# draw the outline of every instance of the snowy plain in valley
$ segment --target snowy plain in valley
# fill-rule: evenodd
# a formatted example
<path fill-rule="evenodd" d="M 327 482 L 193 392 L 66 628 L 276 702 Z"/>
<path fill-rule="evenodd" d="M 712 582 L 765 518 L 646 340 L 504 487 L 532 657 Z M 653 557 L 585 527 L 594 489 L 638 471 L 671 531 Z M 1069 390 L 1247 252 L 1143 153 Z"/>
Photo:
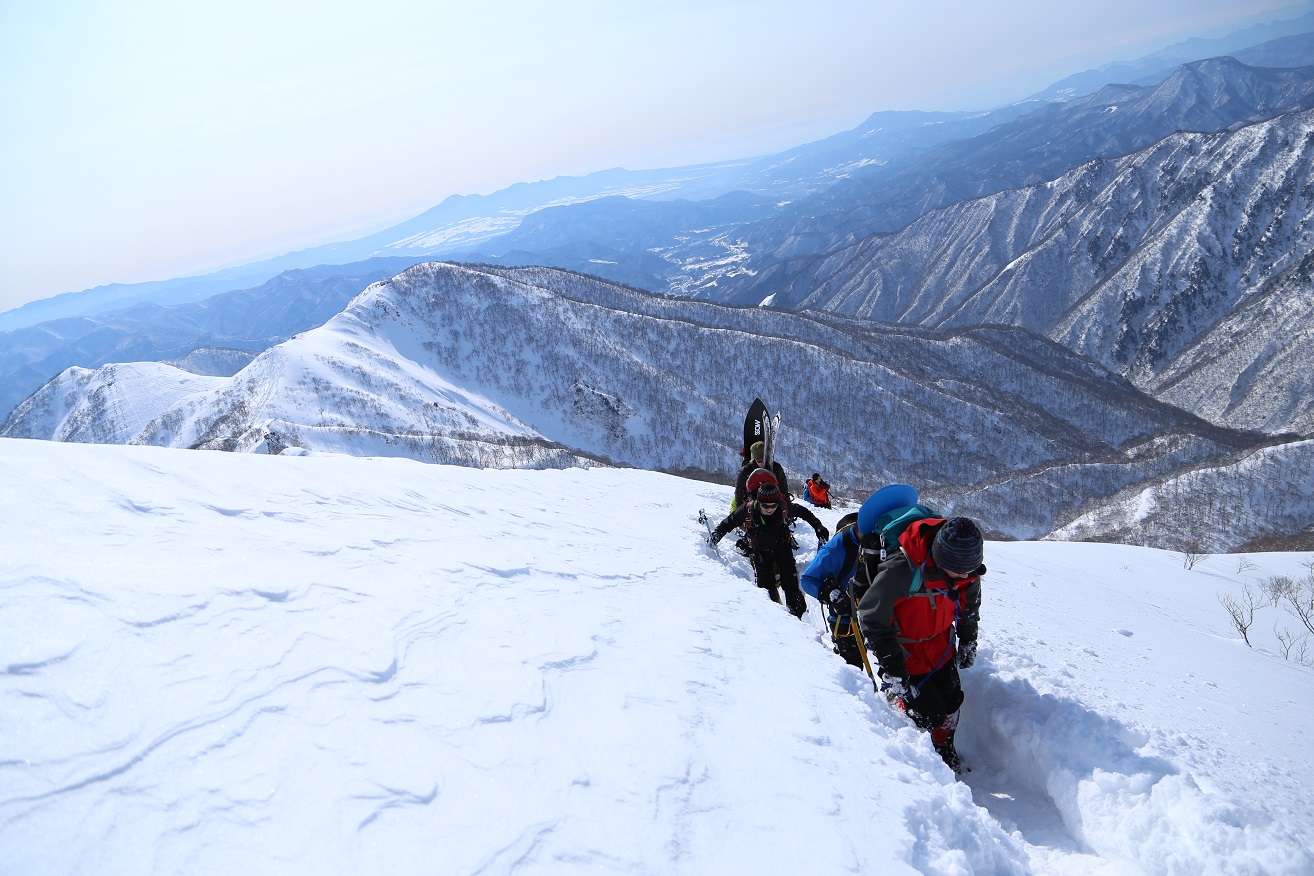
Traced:
<path fill-rule="evenodd" d="M 1207 557 L 1188 570 L 1179 554 L 1109 544 L 989 542 L 980 658 L 963 676 L 967 694 L 958 741 L 973 770 L 959 782 L 916 731 L 828 648 L 816 605 L 801 624 L 751 586 L 747 563 L 724 541 L 719 556 L 704 545 L 696 511 L 724 512 L 729 489 L 635 469 L 483 470 L 330 455 L 288 457 L 0 439 L 0 874 L 819 873 L 1311 873 L 1314 841 L 1314 669 L 1282 658 L 1270 627 L 1285 616 L 1270 607 L 1243 643 L 1218 600 L 1277 574 L 1304 578 L 1306 554 Z M 800 527 L 800 566 L 813 554 L 813 536 Z M 842 509 L 819 512 L 833 529 Z"/>

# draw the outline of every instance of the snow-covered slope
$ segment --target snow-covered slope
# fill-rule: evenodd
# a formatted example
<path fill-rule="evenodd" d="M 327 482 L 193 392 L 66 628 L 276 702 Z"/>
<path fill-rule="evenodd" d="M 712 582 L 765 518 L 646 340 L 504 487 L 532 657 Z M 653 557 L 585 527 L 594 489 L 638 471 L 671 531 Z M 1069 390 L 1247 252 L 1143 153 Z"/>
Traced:
<path fill-rule="evenodd" d="M 1069 481 L 1044 502 L 984 507 L 999 530 L 1023 537 L 1043 534 L 1078 511 L 1084 501 L 1248 447 L 1256 436 L 1221 430 L 1147 398 L 1122 381 L 1038 338 L 1007 328 L 944 333 L 655 296 L 565 272 L 543 269 L 483 269 L 427 263 L 367 290 L 328 324 L 271 349 L 231 379 L 185 397 L 165 398 L 148 386 L 140 394 L 161 402 L 149 424 L 88 426 L 83 418 L 51 424 L 49 412 L 86 406 L 67 395 L 65 385 L 76 376 L 82 396 L 96 391 L 80 374 L 62 376 L 19 407 L 4 428 L 4 435 L 160 445 L 245 450 L 290 446 L 363 455 L 402 455 L 432 462 L 525 467 L 568 464 L 588 456 L 651 469 L 723 473 L 735 470 L 745 400 L 759 395 L 787 418 L 780 459 L 797 474 L 822 470 L 840 490 L 858 491 L 890 480 L 911 481 L 952 502 L 966 486 L 1001 479 L 1026 482 L 1063 468 Z M 118 392 L 128 392 L 122 375 L 107 375 Z"/>
<path fill-rule="evenodd" d="M 1177 554 L 1093 544 L 988 543 L 980 660 L 965 673 L 960 746 L 974 768 L 959 783 L 916 731 L 826 646 L 815 606 L 802 624 L 751 586 L 744 560 L 722 561 L 701 543 L 696 508 L 725 508 L 730 489 L 647 472 L 597 468 L 527 472 L 422 465 L 408 460 L 248 455 L 0 440 L 0 784 L 0 869 L 17 874 L 264 873 L 294 874 L 547 873 L 1302 874 L 1312 869 L 1314 669 L 1282 658 L 1277 639 L 1257 626 L 1247 649 L 1217 600 L 1279 574 L 1304 580 L 1306 555 L 1211 557 L 1188 571 Z"/>

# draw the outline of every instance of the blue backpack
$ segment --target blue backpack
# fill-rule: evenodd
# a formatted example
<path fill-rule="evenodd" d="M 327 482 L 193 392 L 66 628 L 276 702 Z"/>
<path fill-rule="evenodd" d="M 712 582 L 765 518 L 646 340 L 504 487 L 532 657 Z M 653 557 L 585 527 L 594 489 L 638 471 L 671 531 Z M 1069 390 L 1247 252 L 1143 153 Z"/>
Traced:
<path fill-rule="evenodd" d="M 878 537 L 877 543 L 859 549 L 863 553 L 880 551 L 876 562 L 882 562 L 893 553 L 902 550 L 897 539 L 912 523 L 922 519 L 941 516 L 937 511 L 919 502 L 916 489 L 908 485 L 894 484 L 883 488 L 870 496 L 863 504 L 858 512 L 857 529 L 865 537 L 875 533 Z M 915 591 L 919 585 L 922 577 L 920 569 L 915 569 L 911 590 Z M 846 555 L 846 571 L 852 567 L 852 563 Z"/>

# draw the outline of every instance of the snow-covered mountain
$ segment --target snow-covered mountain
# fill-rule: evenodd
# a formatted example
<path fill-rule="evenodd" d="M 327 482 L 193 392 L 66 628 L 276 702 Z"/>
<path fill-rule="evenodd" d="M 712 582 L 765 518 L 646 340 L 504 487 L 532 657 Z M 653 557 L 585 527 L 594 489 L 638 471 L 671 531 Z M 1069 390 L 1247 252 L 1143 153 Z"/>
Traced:
<path fill-rule="evenodd" d="M 17 404 L 62 370 L 71 367 L 93 368 L 107 363 L 168 360 L 184 357 L 194 350 L 210 347 L 233 350 L 230 359 L 240 358 L 240 351 L 257 353 L 305 329 L 319 325 L 337 313 L 367 285 L 389 277 L 415 263 L 415 259 L 389 258 L 351 264 L 287 271 L 257 287 L 214 295 L 196 303 L 171 305 L 143 303 L 121 311 L 44 322 L 0 334 L 0 416 L 5 415 Z"/>
<path fill-rule="evenodd" d="M 994 530 L 1019 537 L 1040 535 L 1079 512 L 1084 503 L 1153 478 L 1245 452 L 1260 436 L 1221 429 L 1150 399 L 1120 379 L 1025 331 L 1000 328 L 944 332 L 903 328 L 816 314 L 736 308 L 646 293 L 563 271 L 423 264 L 368 289 L 326 325 L 270 349 L 231 379 L 197 377 L 157 364 L 67 371 L 17 408 L 0 433 L 6 436 L 247 451 L 298 448 L 486 466 L 568 465 L 589 457 L 645 468 L 726 476 L 735 469 L 744 401 L 758 394 L 787 418 L 780 459 L 797 475 L 819 470 L 850 495 L 893 481 L 910 481 L 945 504 L 966 500 L 973 485 L 993 485 L 980 512 Z M 1040 502 L 1018 503 L 999 485 L 1044 483 L 1061 471 L 1065 488 Z M 1252 526 L 1264 535 L 1290 534 L 1261 517 Z"/>
<path fill-rule="evenodd" d="M 388 261 L 410 263 L 438 254 L 507 265 L 542 264 L 563 267 L 646 288 L 752 304 L 767 297 L 779 306 L 789 301 L 789 288 L 811 275 L 811 258 L 800 261 L 790 254 L 848 247 L 845 228 L 857 221 L 869 231 L 905 225 L 923 210 L 1029 180 L 1048 179 L 1094 155 L 1117 154 L 1177 128 L 1214 129 L 1308 101 L 1309 71 L 1259 69 L 1219 58 L 1182 68 L 1157 88 L 1113 87 L 1112 103 L 1092 97 L 1036 113 L 1033 101 L 979 113 L 877 113 L 855 129 L 766 158 L 656 171 L 612 171 L 514 186 L 490 196 L 456 197 L 412 220 L 359 241 L 317 248 L 211 277 L 77 293 L 0 316 L 0 327 L 21 324 L 63 302 L 71 313 L 100 313 L 130 300 L 183 301 L 221 289 L 223 277 L 261 278 L 291 267 L 321 264 L 314 271 L 322 283 L 327 264 L 389 252 Z M 214 332 L 169 310 L 140 306 L 130 312 L 39 325 L 0 337 L 0 413 L 67 366 L 95 367 L 106 362 L 173 358 L 198 345 L 224 344 L 233 332 Z M 235 345 L 255 350 L 323 321 L 331 311 L 291 324 L 249 325 Z M 1257 45 L 1247 58 L 1300 59 L 1298 39 L 1290 45 Z M 277 298 L 289 274 L 253 291 Z M 351 264 L 341 271 L 350 280 L 361 272 Z"/>
<path fill-rule="evenodd" d="M 1307 440 L 1254 451 L 1224 466 L 1208 466 L 1134 486 L 1084 511 L 1077 519 L 1051 534 L 1057 539 L 1144 540 L 1185 551 L 1216 551 L 1232 549 L 1241 537 L 1250 536 L 1249 542 L 1239 542 L 1243 550 L 1281 550 L 1314 545 L 1314 527 L 1305 507 L 1314 491 L 1314 441 Z M 1253 530 L 1253 520 L 1268 519 L 1271 532 L 1291 532 L 1286 539 Z"/>
<path fill-rule="evenodd" d="M 924 736 L 874 692 L 870 679 L 832 653 L 816 603 L 801 624 L 754 588 L 744 559 L 721 560 L 702 545 L 695 509 L 725 507 L 730 489 L 655 473 L 602 468 L 543 471 L 476 470 L 385 459 L 293 458 L 0 440 L 0 869 L 7 874 L 301 874 L 353 876 L 431 874 L 719 873 L 1123 876 L 1127 874 L 1308 874 L 1314 866 L 1313 669 L 1281 638 L 1302 625 L 1282 606 L 1259 604 L 1247 647 L 1219 599 L 1240 601 L 1283 578 L 1313 593 L 1307 553 L 1208 557 L 1186 570 L 1181 555 L 1113 544 L 987 543 L 979 660 L 966 671 L 958 746 L 973 769 L 956 781 Z M 832 527 L 844 509 L 819 512 Z"/>
<path fill-rule="evenodd" d="M 1111 83 L 1155 85 L 1184 63 L 1229 55 L 1248 65 L 1260 67 L 1299 67 L 1314 64 L 1314 11 L 1295 18 L 1256 25 L 1219 37 L 1189 39 L 1137 59 L 1112 63 L 1066 77 L 1031 97 L 1032 101 L 1069 100 L 1092 93 Z"/>
<path fill-rule="evenodd" d="M 938 499 L 990 519 L 1000 534 L 1036 537 L 1083 516 L 1096 521 L 1064 532 L 1131 538 L 1154 544 L 1268 544 L 1309 537 L 1307 495 L 1280 514 L 1261 510 L 1220 533 L 1204 518 L 1173 530 L 1145 513 L 1148 492 L 1171 483 L 1173 500 L 1149 503 L 1170 516 L 1218 473 L 1264 477 L 1279 485 L 1300 480 L 1301 437 L 1311 435 L 1310 339 L 1311 113 L 1303 110 L 1239 128 L 1239 123 L 1311 102 L 1314 68 L 1274 70 L 1216 59 L 1182 67 L 1155 88 L 1120 86 L 1032 113 L 1030 104 L 984 114 L 877 114 L 857 130 L 768 159 L 630 175 L 623 171 L 522 186 L 485 200 L 456 200 L 367 244 L 412 253 L 477 243 L 501 266 L 540 261 L 696 296 L 861 317 L 692 309 L 563 273 L 483 268 L 440 280 L 460 306 L 416 309 L 405 295 L 390 304 L 409 321 L 395 326 L 389 306 L 346 311 L 328 333 L 312 332 L 212 384 L 147 365 L 66 372 L 12 414 L 5 434 L 238 449 L 316 448 L 481 465 L 564 465 L 587 458 L 724 477 L 744 400 L 760 394 L 794 413 L 799 471 L 823 470 L 853 492 L 891 480 L 913 480 Z M 255 351 L 323 321 L 374 276 L 328 268 L 198 304 L 38 326 L 0 338 L 13 401 L 63 365 L 174 358 L 216 344 Z M 1050 179 L 1075 159 L 1128 149 L 1179 126 L 1231 129 L 1217 134 L 1174 134 L 1122 157 L 1100 157 Z M 923 461 L 906 447 L 925 434 L 954 451 Z M 858 374 L 870 411 L 848 393 L 847 374 Z M 231 363 L 185 365 L 200 374 L 229 375 Z M 1225 427 L 1267 432 L 1270 438 L 1210 427 L 1162 401 Z M 916 217 L 897 233 L 869 235 L 882 222 Z M 1037 334 L 1102 365 L 1105 371 L 1037 339 Z M 545 300 L 554 320 L 522 316 Z M 989 436 L 986 451 L 958 435 Z M 1121 373 L 1157 403 L 1113 377 Z"/>
<path fill-rule="evenodd" d="M 1157 86 L 1110 85 L 1085 98 L 1047 105 L 975 137 L 954 141 L 906 160 L 864 170 L 818 194 L 790 204 L 773 219 L 745 229 L 750 273 L 718 299 L 749 304 L 775 291 L 798 269 L 797 265 L 875 235 L 898 231 L 931 211 L 976 198 L 1053 180 L 1091 160 L 1121 156 L 1151 147 L 1163 138 L 1179 132 L 1215 132 L 1314 106 L 1314 67 L 1291 69 L 1253 68 L 1224 57 L 1184 65 Z"/>
<path fill-rule="evenodd" d="M 355 262 L 377 257 L 401 257 L 416 261 L 486 248 L 483 242 L 516 228 L 524 218 L 540 210 L 611 197 L 659 201 L 668 199 L 709 200 L 734 191 L 754 193 L 784 203 L 823 191 L 832 184 L 948 143 L 975 137 L 1055 99 L 1053 94 L 983 111 L 950 113 L 877 112 L 854 129 L 773 155 L 677 168 L 631 171 L 618 168 L 586 175 L 517 184 L 489 195 L 455 195 L 410 220 L 356 240 L 323 245 L 201 276 L 131 284 L 111 284 L 38 301 L 0 314 L 0 333 L 50 320 L 102 314 L 143 303 L 184 304 L 228 291 L 254 287 L 285 271 Z M 1220 40 L 1194 41 L 1145 60 L 1150 68 L 1168 70 L 1166 65 L 1199 60 L 1225 50 L 1251 65 L 1276 67 L 1314 64 L 1314 48 L 1299 34 L 1300 20 L 1242 31 Z M 1083 88 L 1128 81 L 1113 67 L 1085 74 Z M 1075 95 L 1077 90 L 1061 84 L 1054 86 L 1063 101 Z M 561 257 L 542 262 L 579 269 Z M 1254 45 L 1279 33 L 1289 36 Z"/>
<path fill-rule="evenodd" d="M 811 261 L 773 294 L 773 305 L 827 310 L 898 323 L 943 327 L 1009 323 L 1038 333 L 1127 376 L 1152 395 L 1222 424 L 1274 432 L 1314 433 L 1314 278 L 1314 113 L 1306 110 L 1223 134 L 1178 134 L 1124 158 L 1093 161 L 1052 181 L 932 211 L 898 234 L 871 237 Z"/>

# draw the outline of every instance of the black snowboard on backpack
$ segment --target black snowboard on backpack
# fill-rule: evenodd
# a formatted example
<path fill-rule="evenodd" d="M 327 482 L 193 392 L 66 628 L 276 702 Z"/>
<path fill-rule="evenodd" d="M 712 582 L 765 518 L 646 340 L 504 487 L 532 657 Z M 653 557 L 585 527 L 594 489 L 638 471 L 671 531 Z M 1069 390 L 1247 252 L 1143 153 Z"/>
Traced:
<path fill-rule="evenodd" d="M 752 445 L 759 441 L 765 442 L 769 425 L 770 414 L 764 402 L 759 398 L 755 398 L 749 409 L 744 421 L 743 440 L 741 455 L 742 462 L 746 463 L 749 459 Z"/>

